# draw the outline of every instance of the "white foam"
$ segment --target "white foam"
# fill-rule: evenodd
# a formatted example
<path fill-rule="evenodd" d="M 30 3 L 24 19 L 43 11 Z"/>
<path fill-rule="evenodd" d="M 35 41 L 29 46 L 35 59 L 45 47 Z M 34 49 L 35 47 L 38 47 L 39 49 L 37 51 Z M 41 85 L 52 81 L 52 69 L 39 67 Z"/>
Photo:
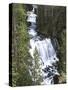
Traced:
<path fill-rule="evenodd" d="M 44 80 L 43 78 L 43 82 L 40 83 L 42 84 L 54 84 L 53 80 L 53 76 L 55 75 L 59 75 L 58 71 L 57 70 L 53 65 L 54 62 L 55 64 L 58 60 L 59 62 L 59 60 L 56 55 L 56 53 L 51 42 L 51 39 L 49 38 L 45 38 L 44 40 L 40 40 L 37 35 L 37 37 L 36 38 L 37 33 L 35 29 L 36 25 L 35 27 L 36 21 L 36 19 L 37 15 L 35 14 L 34 13 L 35 10 L 34 7 L 32 11 L 29 11 L 28 18 L 27 17 L 27 22 L 31 22 L 31 29 L 30 27 L 28 32 L 30 36 L 31 35 L 34 37 L 30 39 L 30 44 L 31 48 L 29 50 L 30 53 L 33 59 L 34 59 L 34 54 L 35 48 L 37 49 L 42 65 L 41 70 L 42 68 L 42 73 Z M 46 72 L 45 73 L 45 69 L 47 69 L 48 68 L 50 69 Z M 50 74 L 49 78 L 48 75 L 48 74 Z M 51 65 L 51 69 L 50 67 Z M 44 68 L 44 72 L 43 70 Z M 48 78 L 45 78 L 46 77 Z"/>

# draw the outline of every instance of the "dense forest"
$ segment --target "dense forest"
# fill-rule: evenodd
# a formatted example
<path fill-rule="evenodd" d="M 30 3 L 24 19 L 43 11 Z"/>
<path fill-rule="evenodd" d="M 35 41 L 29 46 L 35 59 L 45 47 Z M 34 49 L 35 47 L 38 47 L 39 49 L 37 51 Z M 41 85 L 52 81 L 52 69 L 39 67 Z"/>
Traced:
<path fill-rule="evenodd" d="M 37 50 L 35 50 L 34 59 L 35 57 L 35 65 L 33 66 L 32 59 L 32 58 L 29 53 L 28 51 L 29 47 L 29 36 L 27 31 L 28 29 L 28 25 L 26 21 L 27 15 L 27 10 L 28 10 L 32 9 L 31 5 L 27 6 L 29 5 L 17 4 L 12 4 L 12 32 L 11 30 L 12 34 L 12 63 L 10 63 L 10 67 L 11 65 L 12 67 L 12 73 L 8 73 L 11 75 L 12 75 L 12 86 L 21 86 L 36 85 L 40 85 L 40 83 L 42 80 L 42 76 L 40 75 L 40 65 L 38 61 L 39 60 L 39 56 L 37 52 Z M 37 26 L 38 32 L 39 35 L 40 33 L 46 37 L 50 37 L 52 40 L 52 44 L 55 40 L 57 44 L 57 45 L 58 46 L 54 45 L 57 53 L 58 59 L 59 57 L 59 62 L 57 63 L 58 65 L 58 70 L 60 74 L 59 79 L 59 83 L 65 83 L 66 81 L 66 9 L 65 7 L 51 6 L 44 6 L 38 5 L 38 8 L 36 12 L 38 16 L 37 19 L 38 19 L 37 22 L 38 28 Z M 31 76 L 29 70 L 33 71 Z M 37 75 L 36 69 L 39 69 L 39 70 Z M 10 60 L 8 61 L 10 62 Z M 32 69 L 32 65 L 33 67 Z"/>

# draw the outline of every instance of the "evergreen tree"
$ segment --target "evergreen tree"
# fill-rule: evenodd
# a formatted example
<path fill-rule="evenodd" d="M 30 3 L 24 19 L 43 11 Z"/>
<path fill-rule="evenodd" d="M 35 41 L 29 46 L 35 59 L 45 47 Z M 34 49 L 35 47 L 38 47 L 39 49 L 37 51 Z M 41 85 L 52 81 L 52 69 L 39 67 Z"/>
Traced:
<path fill-rule="evenodd" d="M 32 66 L 30 68 L 31 75 L 32 77 L 33 85 L 40 85 L 43 80 L 42 75 L 42 67 L 41 69 L 42 66 L 40 58 L 36 48 L 35 47 L 34 55 L 34 59 L 32 61 Z"/>

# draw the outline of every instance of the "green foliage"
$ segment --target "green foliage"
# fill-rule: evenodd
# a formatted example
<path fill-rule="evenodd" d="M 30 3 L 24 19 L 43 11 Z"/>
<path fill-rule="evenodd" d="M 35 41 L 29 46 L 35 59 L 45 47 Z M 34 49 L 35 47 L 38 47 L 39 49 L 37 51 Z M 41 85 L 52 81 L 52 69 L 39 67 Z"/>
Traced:
<path fill-rule="evenodd" d="M 28 70 L 26 66 L 27 65 L 23 65 L 20 71 L 19 72 L 19 77 L 18 77 L 16 85 L 19 86 L 25 86 L 33 84 L 32 83 L 32 78 L 31 78 Z M 23 63 L 22 62 L 22 64 L 23 64 Z"/>
<path fill-rule="evenodd" d="M 43 80 L 42 75 L 42 71 L 41 66 L 42 66 L 40 58 L 36 48 L 35 47 L 34 55 L 34 59 L 32 61 L 32 65 L 30 69 L 30 70 L 32 74 L 31 76 L 32 76 L 33 85 L 40 85 Z"/>
<path fill-rule="evenodd" d="M 27 32 L 27 28 L 26 15 L 26 5 L 18 4 L 13 4 L 12 7 L 13 5 L 12 9 L 13 7 L 12 23 L 12 86 L 23 86 L 32 85 L 36 85 L 40 84 L 40 83 L 42 80 L 42 78 L 40 74 L 41 73 L 40 70 L 39 57 L 37 51 L 38 50 L 35 50 L 34 59 L 34 63 L 35 63 L 34 65 L 31 57 L 28 51 L 28 48 L 29 36 Z M 31 70 L 32 75 L 31 76 L 29 70 Z"/>
<path fill-rule="evenodd" d="M 13 4 L 13 10 L 12 23 L 13 21 L 12 25 L 13 23 L 12 28 L 13 28 L 12 31 L 12 86 L 15 86 L 28 85 L 32 84 L 31 79 L 31 78 L 28 71 L 28 67 L 30 63 L 28 60 L 30 55 L 29 56 L 28 50 L 27 46 L 28 47 L 29 36 L 28 38 L 27 28 L 26 17 L 26 13 L 25 6 L 21 4 Z"/>
<path fill-rule="evenodd" d="M 60 54 L 59 59 L 60 61 L 58 63 L 58 69 L 61 76 L 60 79 L 61 77 L 64 78 L 60 81 L 65 82 L 66 82 L 66 34 L 65 30 L 61 32 L 63 33 L 60 34 L 60 36 L 58 36 L 59 46 L 59 56 Z"/>
<path fill-rule="evenodd" d="M 66 26 L 66 8 L 64 7 L 58 6 L 60 7 L 56 6 L 43 6 L 39 5 L 38 8 L 38 28 L 40 33 L 45 34 L 45 36 L 46 36 L 50 37 L 48 36 L 54 37 L 52 36 L 57 36 L 57 33 L 61 33 L 64 28 L 65 30 Z"/>

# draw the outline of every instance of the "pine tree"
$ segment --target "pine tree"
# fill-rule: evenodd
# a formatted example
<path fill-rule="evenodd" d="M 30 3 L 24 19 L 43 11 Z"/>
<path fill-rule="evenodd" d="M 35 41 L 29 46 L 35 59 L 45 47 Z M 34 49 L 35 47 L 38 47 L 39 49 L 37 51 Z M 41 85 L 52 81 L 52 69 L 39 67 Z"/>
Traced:
<path fill-rule="evenodd" d="M 42 66 L 41 62 L 37 49 L 35 47 L 34 55 L 34 59 L 32 61 L 32 65 L 30 69 L 32 77 L 33 85 L 40 85 L 43 79 L 42 77 L 42 73 L 41 66 Z"/>

